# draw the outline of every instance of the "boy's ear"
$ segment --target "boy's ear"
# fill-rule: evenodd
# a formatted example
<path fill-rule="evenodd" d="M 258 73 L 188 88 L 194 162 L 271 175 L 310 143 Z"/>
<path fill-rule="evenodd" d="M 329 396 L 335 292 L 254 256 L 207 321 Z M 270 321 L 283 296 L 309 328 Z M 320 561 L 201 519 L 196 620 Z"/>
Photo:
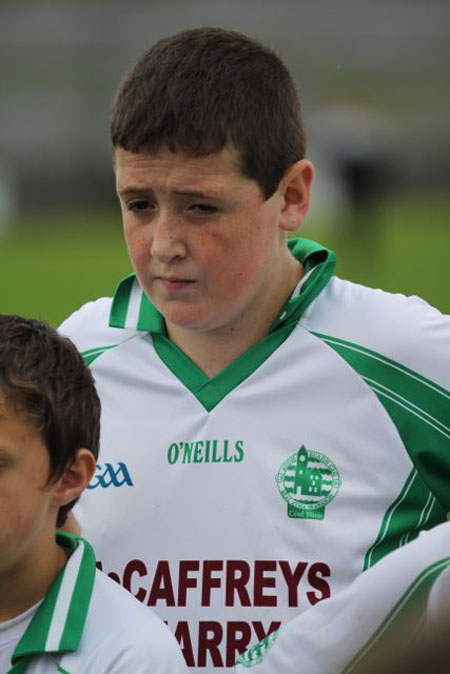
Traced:
<path fill-rule="evenodd" d="M 308 210 L 310 201 L 311 191 L 314 175 L 314 168 L 310 160 L 302 159 L 291 166 L 287 169 L 280 182 L 279 188 L 283 200 L 283 204 L 281 212 L 280 227 L 286 231 L 294 231 L 300 227 Z"/>
<path fill-rule="evenodd" d="M 68 503 L 77 498 L 89 483 L 94 473 L 96 465 L 96 459 L 90 450 L 83 448 L 77 450 L 74 461 L 65 471 L 56 484 L 53 496 L 55 505 L 59 507 Z"/>

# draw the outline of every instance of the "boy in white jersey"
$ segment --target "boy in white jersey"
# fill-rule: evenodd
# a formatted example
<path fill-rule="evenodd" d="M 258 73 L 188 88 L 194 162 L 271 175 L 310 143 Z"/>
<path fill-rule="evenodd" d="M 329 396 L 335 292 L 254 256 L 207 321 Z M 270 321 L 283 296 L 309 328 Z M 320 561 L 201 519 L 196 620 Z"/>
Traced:
<path fill-rule="evenodd" d="M 156 616 L 143 608 L 131 596 L 96 569 L 93 550 L 85 540 L 60 532 L 55 537 L 56 527 L 64 524 L 67 514 L 93 475 L 98 451 L 100 405 L 91 374 L 72 343 L 41 322 L 16 316 L 0 315 L 0 672 L 11 674 L 77 673 L 90 674 L 164 674 L 188 672 L 175 640 L 166 627 Z"/>
<path fill-rule="evenodd" d="M 121 281 L 114 296 L 89 303 L 62 325 L 91 365 L 102 401 L 102 462 L 77 513 L 84 532 L 93 539 L 102 568 L 167 621 L 180 643 L 188 665 L 195 672 L 230 670 L 238 654 L 310 607 L 346 588 L 361 572 L 427 528 L 443 521 L 450 506 L 450 413 L 449 320 L 421 301 L 371 290 L 333 277 L 334 255 L 316 243 L 300 239 L 287 242 L 287 234 L 299 228 L 307 213 L 314 170 L 305 155 L 305 141 L 298 93 L 286 68 L 273 52 L 252 39 L 228 30 L 206 28 L 186 31 L 162 40 L 145 53 L 121 84 L 113 109 L 111 130 L 116 176 L 127 246 L 136 273 Z"/>

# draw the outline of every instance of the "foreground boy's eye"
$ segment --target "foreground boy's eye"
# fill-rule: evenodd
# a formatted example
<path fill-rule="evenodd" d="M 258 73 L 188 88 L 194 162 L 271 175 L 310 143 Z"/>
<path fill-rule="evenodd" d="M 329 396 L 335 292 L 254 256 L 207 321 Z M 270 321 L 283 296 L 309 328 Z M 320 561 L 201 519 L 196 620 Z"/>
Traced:
<path fill-rule="evenodd" d="M 218 212 L 218 208 L 215 206 L 209 204 L 205 204 L 198 203 L 191 205 L 191 210 L 193 210 L 202 214 L 212 214 Z"/>
<path fill-rule="evenodd" d="M 151 205 L 151 204 L 148 200 L 144 200 L 140 199 L 142 200 L 137 200 L 130 202 L 127 206 L 128 210 L 137 212 L 146 211 Z"/>

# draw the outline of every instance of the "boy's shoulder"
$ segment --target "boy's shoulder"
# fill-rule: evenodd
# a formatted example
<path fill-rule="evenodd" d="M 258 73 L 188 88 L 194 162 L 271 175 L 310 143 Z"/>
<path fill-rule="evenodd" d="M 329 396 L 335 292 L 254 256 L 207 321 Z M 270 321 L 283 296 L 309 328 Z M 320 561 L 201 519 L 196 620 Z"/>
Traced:
<path fill-rule="evenodd" d="M 178 644 L 169 629 L 153 611 L 141 603 L 121 586 L 97 569 L 90 604 L 79 649 L 73 653 L 67 654 L 64 658 L 64 671 L 71 672 L 82 671 L 86 674 L 98 674 L 105 672 L 143 674 L 173 674 L 188 673 Z"/>
<path fill-rule="evenodd" d="M 168 628 L 151 609 L 145 607 L 123 588 L 96 568 L 93 549 L 86 540 L 59 531 L 58 543 L 71 551 L 70 557 L 44 599 L 16 651 L 18 656 L 32 659 L 26 672 L 33 674 L 64 672 L 69 674 L 130 674 L 188 674 L 178 643 Z"/>
<path fill-rule="evenodd" d="M 94 301 L 90 301 L 83 305 L 76 311 L 69 316 L 58 328 L 58 332 L 64 336 L 68 336 L 75 344 L 80 352 L 85 353 L 92 349 L 102 348 L 117 344 L 129 338 L 131 331 L 109 326 L 109 321 L 113 298 L 107 297 L 103 297 Z"/>
<path fill-rule="evenodd" d="M 164 322 L 161 316 L 142 291 L 135 275 L 131 274 L 120 281 L 113 297 L 104 297 L 88 302 L 72 314 L 59 326 L 58 331 L 72 340 L 89 364 L 102 353 L 148 331 L 152 331 L 156 328 L 160 333 L 165 331 Z"/>
<path fill-rule="evenodd" d="M 342 349 L 357 351 L 375 358 L 379 356 L 418 373 L 450 390 L 450 368 L 448 362 L 450 343 L 450 316 L 445 315 L 419 297 L 387 292 L 333 277 L 326 287 L 306 311 L 300 322 L 303 327 L 322 338 L 331 346 Z"/>

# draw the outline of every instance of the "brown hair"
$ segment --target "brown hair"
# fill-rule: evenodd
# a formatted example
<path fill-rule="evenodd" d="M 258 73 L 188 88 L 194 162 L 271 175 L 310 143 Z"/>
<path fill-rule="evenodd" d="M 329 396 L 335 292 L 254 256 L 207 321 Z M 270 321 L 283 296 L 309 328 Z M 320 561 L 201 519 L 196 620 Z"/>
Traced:
<path fill-rule="evenodd" d="M 88 448 L 97 459 L 99 448 L 100 418 L 100 403 L 90 371 L 83 359 L 71 341 L 58 335 L 55 330 L 43 322 L 14 315 L 0 315 L 0 388 L 8 403 L 26 416 L 40 433 L 50 457 L 50 473 L 47 484 L 57 480 L 72 463 L 79 448 Z M 68 513 L 75 503 L 77 499 L 59 508 L 57 526 L 64 524 Z"/>
<path fill-rule="evenodd" d="M 202 28 L 183 31 L 161 40 L 142 56 L 120 85 L 113 105 L 111 125 L 111 139 L 114 148 L 121 148 L 132 152 L 153 151 L 164 145 L 172 151 L 201 156 L 218 152 L 228 143 L 239 150 L 242 174 L 257 181 L 266 199 L 274 193 L 284 172 L 305 155 L 305 140 L 299 96 L 289 71 L 273 51 L 253 39 L 237 32 L 215 28 Z"/>

